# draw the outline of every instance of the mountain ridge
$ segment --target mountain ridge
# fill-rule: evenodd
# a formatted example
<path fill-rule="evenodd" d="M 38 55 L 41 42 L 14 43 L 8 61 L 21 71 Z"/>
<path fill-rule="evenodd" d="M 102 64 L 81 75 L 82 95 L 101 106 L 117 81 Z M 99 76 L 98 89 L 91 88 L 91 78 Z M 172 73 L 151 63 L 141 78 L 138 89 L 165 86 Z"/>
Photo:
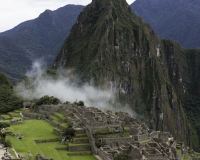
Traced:
<path fill-rule="evenodd" d="M 49 67 L 54 58 L 59 51 L 62 44 L 65 38 L 68 34 L 71 28 L 71 25 L 75 23 L 76 16 L 84 7 L 80 5 L 67 5 L 54 11 L 47 10 L 40 14 L 38 18 L 24 22 L 10 30 L 6 32 L 0 33 L 0 68 L 9 78 L 12 82 L 16 82 L 25 74 L 27 70 L 29 70 L 34 60 L 45 58 L 45 62 Z"/>
<path fill-rule="evenodd" d="M 143 17 L 145 21 L 149 23 L 158 35 L 165 39 L 172 39 L 176 41 L 183 46 L 187 48 L 199 48 L 200 41 L 199 32 L 199 27 L 200 21 L 198 17 L 200 8 L 200 3 L 197 1 L 188 1 L 190 0 L 182 1 L 184 0 L 173 1 L 163 0 L 159 1 L 139 0 L 141 1 L 137 0 L 131 4 L 131 7 L 137 15 Z"/>

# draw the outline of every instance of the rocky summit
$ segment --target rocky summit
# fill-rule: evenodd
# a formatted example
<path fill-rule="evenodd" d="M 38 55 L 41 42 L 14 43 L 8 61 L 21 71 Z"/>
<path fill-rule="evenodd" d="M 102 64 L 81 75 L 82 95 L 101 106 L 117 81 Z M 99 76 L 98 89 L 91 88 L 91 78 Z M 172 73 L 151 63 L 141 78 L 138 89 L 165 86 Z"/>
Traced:
<path fill-rule="evenodd" d="M 86 82 L 99 87 L 103 86 L 110 87 L 123 104 L 129 104 L 138 113 L 144 117 L 146 123 L 151 129 L 165 131 L 169 131 L 178 141 L 182 141 L 195 150 L 199 150 L 199 129 L 200 124 L 198 120 L 199 114 L 198 110 L 199 98 L 199 90 L 200 86 L 199 82 L 200 56 L 200 50 L 191 50 L 185 49 L 175 42 L 168 40 L 163 40 L 157 36 L 150 26 L 134 14 L 125 0 L 93 0 L 81 13 L 78 18 L 69 35 L 65 41 L 60 52 L 55 60 L 52 67 L 56 69 L 60 68 L 73 69 L 74 72 L 80 75 L 82 82 Z"/>

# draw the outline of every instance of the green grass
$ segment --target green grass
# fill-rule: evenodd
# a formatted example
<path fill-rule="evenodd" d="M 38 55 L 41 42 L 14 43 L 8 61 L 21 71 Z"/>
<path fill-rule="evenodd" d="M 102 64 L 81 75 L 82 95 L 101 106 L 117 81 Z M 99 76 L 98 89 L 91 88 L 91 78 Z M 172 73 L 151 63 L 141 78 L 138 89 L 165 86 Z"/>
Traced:
<path fill-rule="evenodd" d="M 187 155 L 185 155 L 184 158 L 184 160 L 190 160 L 191 157 Z"/>
<path fill-rule="evenodd" d="M 125 126 L 124 129 L 124 131 L 129 131 L 131 129 L 129 127 Z"/>
<path fill-rule="evenodd" d="M 123 137 L 116 137 L 106 138 L 102 138 L 105 139 L 123 139 L 132 138 L 132 136 L 127 136 Z"/>
<path fill-rule="evenodd" d="M 53 122 L 57 124 L 58 124 L 62 123 L 58 120 L 58 118 L 52 115 L 49 116 L 52 118 L 53 118 Z"/>
<path fill-rule="evenodd" d="M 58 112 L 54 112 L 54 114 L 55 114 L 61 118 L 64 119 L 66 118 L 66 116 Z"/>
<path fill-rule="evenodd" d="M 36 140 L 45 139 L 50 139 L 57 138 L 57 136 L 53 133 L 53 129 L 54 127 L 45 121 L 41 120 L 26 120 L 25 122 L 24 120 L 24 125 L 18 125 L 10 126 L 17 132 L 15 133 L 23 134 L 21 135 L 25 138 L 28 138 L 33 140 L 38 139 Z M 48 133 L 48 135 L 45 134 Z"/>
<path fill-rule="evenodd" d="M 4 114 L 0 115 L 6 119 L 6 120 L 11 119 L 10 115 Z"/>
<path fill-rule="evenodd" d="M 80 134 L 76 134 L 76 137 L 75 138 L 87 137 L 88 136 L 84 133 Z"/>
<path fill-rule="evenodd" d="M 77 144 L 69 142 L 68 141 L 68 145 L 71 146 L 86 146 L 91 145 L 89 143 L 85 143 Z"/>
<path fill-rule="evenodd" d="M 15 112 L 11 112 L 7 113 L 9 114 L 13 117 L 21 117 L 19 113 Z"/>
<path fill-rule="evenodd" d="M 28 151 L 32 151 L 30 152 L 34 155 L 36 155 L 36 153 L 41 153 L 39 154 L 45 155 L 43 152 L 34 141 L 35 140 L 46 139 L 50 139 L 57 138 L 57 137 L 53 132 L 53 126 L 52 126 L 48 123 L 46 121 L 40 120 L 26 120 L 23 125 L 14 125 L 10 127 L 9 128 L 7 131 L 11 131 L 14 133 L 20 134 L 24 137 L 22 138 L 24 139 L 20 140 L 15 137 L 9 136 L 7 137 L 11 142 L 14 147 L 18 153 L 27 157 L 28 155 Z"/>
<path fill-rule="evenodd" d="M 46 142 L 48 143 L 38 143 L 37 145 L 44 154 L 45 155 L 47 156 L 45 157 L 56 159 L 54 160 L 58 160 L 67 159 L 68 157 L 66 153 L 66 150 L 65 152 L 65 156 L 63 155 L 61 156 L 55 148 L 63 148 L 68 146 L 61 144 L 61 142 L 48 142 L 50 143 Z"/>
<path fill-rule="evenodd" d="M 86 150 L 88 151 L 68 151 L 65 153 L 70 154 L 74 153 L 72 154 L 76 153 L 80 154 L 81 153 L 86 153 L 90 152 L 91 155 L 92 153 L 92 151 L 90 150 Z"/>
<path fill-rule="evenodd" d="M 65 150 L 57 150 L 57 152 L 63 160 L 71 160 L 67 154 Z M 55 160 L 56 160 L 56 159 L 55 158 Z"/>
<path fill-rule="evenodd" d="M 109 129 L 107 128 L 97 128 L 93 130 L 94 132 L 103 131 L 109 131 Z"/>
<path fill-rule="evenodd" d="M 10 147 L 8 150 L 8 151 L 13 157 L 17 158 L 14 152 Z"/>
<path fill-rule="evenodd" d="M 54 148 L 63 148 L 67 147 L 67 146 L 60 143 L 59 141 L 55 142 L 39 143 L 35 144 L 34 140 L 47 139 L 51 139 L 58 138 L 53 132 L 54 127 L 47 122 L 43 120 L 25 120 L 23 125 L 13 125 L 8 128 L 7 132 L 10 131 L 14 133 L 21 134 L 23 137 L 22 141 L 15 137 L 8 135 L 7 137 L 11 142 L 17 153 L 26 157 L 27 158 L 30 150 L 33 156 L 32 160 L 36 160 L 35 155 L 38 153 L 48 158 L 52 158 L 55 160 L 79 160 L 77 159 L 86 160 L 96 160 L 94 156 L 90 155 L 84 156 L 68 156 L 67 153 L 72 153 L 66 150 L 57 150 Z M 74 146 L 89 145 L 89 143 L 79 144 L 68 143 L 70 144 L 68 145 Z M 82 136 L 85 138 L 86 134 L 78 134 L 79 137 Z M 15 155 L 13 151 L 11 149 L 10 152 L 13 155 Z M 85 152 L 89 152 L 87 151 L 80 151 L 76 153 Z"/>
<path fill-rule="evenodd" d="M 23 111 L 21 110 L 14 110 L 13 112 L 17 113 L 21 113 Z"/>
<path fill-rule="evenodd" d="M 69 156 L 70 160 L 96 160 L 96 158 L 92 155 L 88 155 L 84 156 Z"/>
<path fill-rule="evenodd" d="M 79 138 L 75 137 L 72 139 L 76 140 L 83 139 L 88 139 L 88 137 L 77 137 Z"/>
<path fill-rule="evenodd" d="M 182 155 L 181 150 L 182 149 L 176 149 L 178 155 L 181 156 Z"/>
<path fill-rule="evenodd" d="M 66 128 L 70 127 L 69 126 L 68 123 L 61 123 L 60 125 Z"/>
<path fill-rule="evenodd" d="M 150 138 L 145 139 L 138 142 L 142 143 L 145 143 L 150 141 Z"/>
<path fill-rule="evenodd" d="M 0 120 L 0 122 L 6 123 L 10 123 L 10 120 Z"/>

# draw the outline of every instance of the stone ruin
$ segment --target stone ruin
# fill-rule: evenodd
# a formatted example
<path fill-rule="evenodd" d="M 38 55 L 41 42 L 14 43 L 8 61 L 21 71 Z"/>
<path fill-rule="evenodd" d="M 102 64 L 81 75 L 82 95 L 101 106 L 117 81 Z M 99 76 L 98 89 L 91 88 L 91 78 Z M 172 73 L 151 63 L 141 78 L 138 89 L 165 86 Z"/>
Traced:
<path fill-rule="evenodd" d="M 33 118 L 42 115 L 42 119 L 46 119 L 54 125 L 48 117 L 55 112 L 60 112 L 66 116 L 66 120 L 68 124 L 72 124 L 73 128 L 78 132 L 85 132 L 89 140 L 90 148 L 88 145 L 86 149 L 91 148 L 92 152 L 100 156 L 104 160 L 110 160 L 114 159 L 114 157 L 125 154 L 131 156 L 133 160 L 156 160 L 160 160 L 177 159 L 178 157 L 176 150 L 177 143 L 174 138 L 171 134 L 167 132 L 155 131 L 151 130 L 143 123 L 132 117 L 127 113 L 121 112 L 113 113 L 110 111 L 106 111 L 93 107 L 78 106 L 74 106 L 69 104 L 61 105 L 44 105 L 37 107 L 37 113 L 33 112 L 26 113 L 22 113 L 24 117 Z M 38 160 L 48 159 L 40 155 L 36 155 Z M 96 147 L 96 142 L 99 142 L 100 147 Z M 73 151 L 76 151 L 76 148 L 73 148 Z M 55 131 L 58 135 L 60 133 Z M 81 148 L 83 150 L 85 149 Z"/>

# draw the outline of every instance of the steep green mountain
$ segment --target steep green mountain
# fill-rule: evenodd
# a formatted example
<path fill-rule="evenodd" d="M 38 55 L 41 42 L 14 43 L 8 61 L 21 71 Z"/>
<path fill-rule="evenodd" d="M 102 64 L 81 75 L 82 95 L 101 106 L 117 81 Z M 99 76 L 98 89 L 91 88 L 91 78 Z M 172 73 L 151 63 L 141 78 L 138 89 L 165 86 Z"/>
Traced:
<path fill-rule="evenodd" d="M 125 0 L 93 0 L 78 17 L 77 23 L 73 27 L 69 35 L 65 41 L 60 52 L 54 62 L 52 67 L 56 69 L 61 68 L 71 69 L 81 77 L 81 82 L 85 82 L 100 87 L 104 86 L 118 96 L 121 102 L 125 104 L 129 104 L 136 111 L 141 114 L 150 128 L 157 130 L 169 131 L 175 136 L 177 140 L 187 142 L 185 143 L 196 150 L 199 150 L 199 124 L 198 117 L 200 113 L 198 112 L 200 81 L 199 83 L 200 55 L 200 50 L 188 50 L 183 48 L 175 42 L 168 40 L 163 40 L 158 37 L 149 25 L 135 15 L 130 7 Z"/>
<path fill-rule="evenodd" d="M 131 4 L 131 7 L 137 15 L 143 17 L 145 21 L 149 23 L 157 34 L 163 38 L 170 39 L 172 39 L 178 42 L 183 46 L 187 48 L 199 48 L 200 46 L 200 28 L 199 30 L 200 22 L 199 16 L 200 14 L 200 1 L 196 0 L 175 0 L 177 1 L 171 0 L 137 0 Z"/>
<path fill-rule="evenodd" d="M 51 65 L 55 57 L 59 51 L 62 45 L 64 40 L 68 34 L 78 15 L 84 7 L 79 5 L 67 5 L 67 6 L 60 8 L 55 11 L 46 10 L 46 11 L 42 13 L 39 17 L 33 20 L 27 21 L 20 24 L 11 30 L 1 33 L 0 34 L 0 70 L 4 72 L 8 77 L 8 78 L 14 82 L 18 81 L 26 72 L 31 66 L 33 61 L 37 59 L 41 59 L 43 58 L 47 65 L 47 67 Z"/>
<path fill-rule="evenodd" d="M 21 107 L 21 99 L 15 94 L 13 89 L 13 85 L 1 71 L 0 74 L 0 112 L 1 114 L 4 113 L 11 111 L 15 109 L 17 109 Z"/>

